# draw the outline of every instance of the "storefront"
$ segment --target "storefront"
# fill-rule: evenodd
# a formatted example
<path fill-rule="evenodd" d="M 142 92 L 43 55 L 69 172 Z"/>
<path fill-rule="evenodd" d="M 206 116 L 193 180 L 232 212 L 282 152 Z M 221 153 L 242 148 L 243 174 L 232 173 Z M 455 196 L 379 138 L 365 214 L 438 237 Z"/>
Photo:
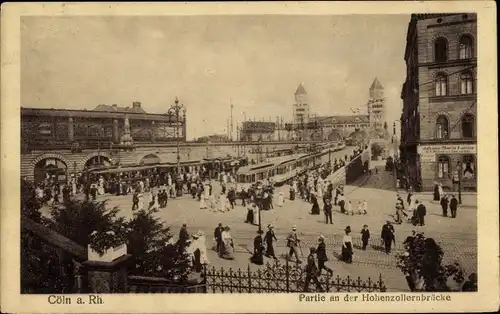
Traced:
<path fill-rule="evenodd" d="M 458 191 L 458 184 L 460 180 L 462 191 L 476 191 L 477 185 L 477 180 L 476 176 L 477 170 L 477 159 L 476 144 L 451 144 L 447 145 L 439 144 L 432 144 L 428 145 L 418 145 L 419 163 L 421 172 L 422 186 L 425 191 L 429 191 L 433 189 L 435 183 L 438 182 L 442 184 L 445 191 Z"/>

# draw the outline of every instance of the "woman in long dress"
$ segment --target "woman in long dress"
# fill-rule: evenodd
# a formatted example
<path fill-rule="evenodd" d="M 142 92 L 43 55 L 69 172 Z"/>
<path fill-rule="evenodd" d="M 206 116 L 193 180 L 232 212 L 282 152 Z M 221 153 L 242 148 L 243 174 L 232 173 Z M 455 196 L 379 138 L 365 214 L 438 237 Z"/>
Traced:
<path fill-rule="evenodd" d="M 98 185 L 98 194 L 100 195 L 104 195 L 104 180 L 102 176 L 99 178 Z"/>
<path fill-rule="evenodd" d="M 219 197 L 219 210 L 220 212 L 224 212 L 226 211 L 227 203 L 227 198 L 225 194 L 223 193 L 221 193 Z"/>
<path fill-rule="evenodd" d="M 353 248 L 352 243 L 351 230 L 350 226 L 347 226 L 345 230 L 345 234 L 343 238 L 342 251 L 342 260 L 347 263 L 352 263 Z"/>
<path fill-rule="evenodd" d="M 311 214 L 315 215 L 319 215 L 320 214 L 320 210 L 317 198 L 315 192 L 311 192 L 311 202 L 313 206 L 312 206 L 311 210 Z"/>
<path fill-rule="evenodd" d="M 234 259 L 234 246 L 231 234 L 230 233 L 230 229 L 227 225 L 221 235 L 222 240 L 224 249 L 223 250 L 222 258 L 232 260 Z"/>
<path fill-rule="evenodd" d="M 283 192 L 279 192 L 277 201 L 276 205 L 280 207 L 282 207 L 284 204 L 284 197 Z"/>
<path fill-rule="evenodd" d="M 254 238 L 254 251 L 252 256 L 250 259 L 252 263 L 259 265 L 263 265 L 264 263 L 263 253 L 265 249 L 263 243 L 262 235 L 263 231 L 261 230 L 257 230 L 258 235 Z"/>
<path fill-rule="evenodd" d="M 138 208 L 137 208 L 139 211 L 144 209 L 144 198 L 143 193 L 139 192 L 138 195 Z"/>
<path fill-rule="evenodd" d="M 209 265 L 210 263 L 207 252 L 206 239 L 205 235 L 204 235 L 203 231 L 199 230 L 197 234 L 198 234 L 199 238 L 198 239 L 198 248 L 200 251 L 200 263 L 203 265 Z"/>
<path fill-rule="evenodd" d="M 258 225 L 259 219 L 259 206 L 254 203 L 253 205 L 252 203 L 253 218 L 253 222 L 251 222 L 255 225 Z"/>
<path fill-rule="evenodd" d="M 207 203 L 205 197 L 205 195 L 201 195 L 200 198 L 200 209 L 207 209 Z"/>
<path fill-rule="evenodd" d="M 441 200 L 442 199 L 444 195 L 444 191 L 443 188 L 442 183 L 440 183 L 438 184 L 439 200 Z"/>

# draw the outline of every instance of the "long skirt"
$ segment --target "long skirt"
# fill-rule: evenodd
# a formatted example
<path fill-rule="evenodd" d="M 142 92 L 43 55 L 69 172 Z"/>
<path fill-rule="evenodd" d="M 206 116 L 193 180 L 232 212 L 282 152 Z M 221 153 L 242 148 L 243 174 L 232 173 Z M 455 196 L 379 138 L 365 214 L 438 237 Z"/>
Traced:
<path fill-rule="evenodd" d="M 353 256 L 352 248 L 352 244 L 349 242 L 346 243 L 346 247 L 342 246 L 342 260 L 347 263 L 352 263 L 352 254 Z"/>
<path fill-rule="evenodd" d="M 272 242 L 267 242 L 266 251 L 265 255 L 269 257 L 270 256 L 275 256 L 274 248 L 272 244 Z"/>
<path fill-rule="evenodd" d="M 244 222 L 249 223 L 251 223 L 251 225 L 254 221 L 254 214 L 252 209 L 249 209 L 247 212 L 246 221 Z"/>
<path fill-rule="evenodd" d="M 206 201 L 205 201 L 204 197 L 201 197 L 200 202 L 200 209 L 206 209 L 207 207 Z"/>
<path fill-rule="evenodd" d="M 295 198 L 295 190 L 290 190 L 289 198 L 292 202 Z"/>
<path fill-rule="evenodd" d="M 230 260 L 233 260 L 234 258 L 234 249 L 231 242 L 227 241 L 223 243 L 223 251 L 222 258 Z"/>
<path fill-rule="evenodd" d="M 264 260 L 263 255 L 261 250 L 260 252 L 256 252 L 252 255 L 251 259 L 250 259 L 252 263 L 259 265 L 263 265 L 264 264 Z"/>
<path fill-rule="evenodd" d="M 320 210 L 319 205 L 315 202 L 312 207 L 311 212 L 311 214 L 315 215 L 319 215 L 320 214 Z"/>

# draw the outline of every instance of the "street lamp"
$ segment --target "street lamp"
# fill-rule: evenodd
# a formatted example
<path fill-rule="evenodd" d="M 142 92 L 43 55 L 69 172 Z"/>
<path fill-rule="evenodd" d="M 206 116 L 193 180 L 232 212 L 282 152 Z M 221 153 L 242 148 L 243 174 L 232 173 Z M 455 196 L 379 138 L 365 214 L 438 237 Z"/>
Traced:
<path fill-rule="evenodd" d="M 178 98 L 176 97 L 174 104 L 168 110 L 168 116 L 170 117 L 170 121 L 173 116 L 175 116 L 175 123 L 174 136 L 176 137 L 177 149 L 177 173 L 179 176 L 180 172 L 180 142 L 179 135 L 180 131 L 179 128 L 181 127 L 180 120 L 181 115 L 182 113 L 183 120 L 182 120 L 185 125 L 186 119 L 186 109 L 183 104 L 179 104 Z"/>

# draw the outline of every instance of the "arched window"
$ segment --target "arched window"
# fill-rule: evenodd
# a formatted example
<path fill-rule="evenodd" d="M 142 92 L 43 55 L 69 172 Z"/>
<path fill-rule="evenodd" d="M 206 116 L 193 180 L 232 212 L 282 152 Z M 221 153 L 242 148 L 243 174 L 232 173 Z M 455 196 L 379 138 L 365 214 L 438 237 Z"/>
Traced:
<path fill-rule="evenodd" d="M 448 51 L 447 53 L 448 48 L 448 44 L 446 39 L 444 38 L 439 38 L 435 41 L 434 46 L 434 53 L 435 61 L 438 62 L 443 62 L 447 61 L 448 57 Z"/>
<path fill-rule="evenodd" d="M 447 118 L 443 116 L 439 116 L 437 119 L 436 124 L 436 138 L 439 139 L 448 139 L 448 127 L 449 127 Z"/>
<path fill-rule="evenodd" d="M 461 93 L 462 95 L 471 94 L 473 93 L 473 76 L 471 72 L 467 71 L 467 72 L 462 73 L 460 77 L 461 87 Z"/>
<path fill-rule="evenodd" d="M 446 96 L 447 94 L 447 76 L 444 74 L 439 74 L 436 76 L 435 85 L 435 95 L 438 96 Z"/>
<path fill-rule="evenodd" d="M 472 37 L 468 35 L 464 35 L 463 37 L 462 35 L 459 41 L 459 58 L 462 59 L 468 59 L 472 58 L 472 50 L 473 42 Z"/>
<path fill-rule="evenodd" d="M 445 156 L 439 156 L 438 160 L 437 161 L 437 177 L 439 178 L 443 178 L 448 177 L 449 173 L 450 165 L 450 161 L 449 157 Z"/>
<path fill-rule="evenodd" d="M 473 155 L 464 155 L 462 161 L 462 169 L 461 167 L 462 173 L 462 178 L 465 179 L 471 179 L 475 178 L 476 170 L 475 159 Z"/>
<path fill-rule="evenodd" d="M 470 114 L 465 114 L 462 118 L 461 122 L 462 126 L 462 137 L 465 138 L 470 138 L 474 137 L 474 117 Z"/>

